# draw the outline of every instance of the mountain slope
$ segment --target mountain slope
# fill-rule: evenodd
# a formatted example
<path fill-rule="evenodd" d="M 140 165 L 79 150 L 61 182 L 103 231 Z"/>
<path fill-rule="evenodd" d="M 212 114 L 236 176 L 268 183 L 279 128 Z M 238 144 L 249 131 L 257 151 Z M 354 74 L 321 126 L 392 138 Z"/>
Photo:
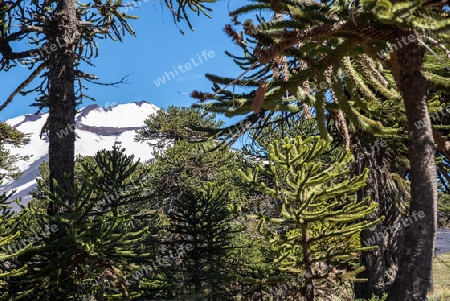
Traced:
<path fill-rule="evenodd" d="M 115 145 L 125 148 L 128 155 L 133 154 L 143 162 L 153 158 L 151 147 L 144 143 L 134 141 L 135 131 L 144 125 L 144 120 L 160 109 L 145 101 L 123 104 L 105 108 L 94 104 L 80 109 L 76 117 L 76 125 L 69 125 L 58 135 L 63 135 L 74 129 L 76 134 L 75 155 L 92 156 L 100 149 L 110 149 Z M 36 179 L 40 164 L 48 160 L 48 138 L 45 133 L 40 138 L 40 132 L 48 117 L 48 113 L 33 115 L 23 115 L 5 121 L 9 124 L 24 133 L 31 140 L 28 144 L 19 148 L 9 146 L 5 147 L 10 150 L 12 155 L 30 156 L 30 160 L 18 162 L 18 166 L 23 173 L 20 179 L 16 180 L 6 180 L 0 187 L 0 192 L 16 190 L 14 198 L 21 197 L 24 204 L 31 198 L 27 194 L 36 186 Z"/>

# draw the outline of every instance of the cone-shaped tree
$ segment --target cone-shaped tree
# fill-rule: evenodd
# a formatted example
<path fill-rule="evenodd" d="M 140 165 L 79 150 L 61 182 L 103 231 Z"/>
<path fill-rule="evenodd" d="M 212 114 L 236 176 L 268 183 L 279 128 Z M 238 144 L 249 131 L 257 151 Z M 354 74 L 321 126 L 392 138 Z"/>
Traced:
<path fill-rule="evenodd" d="M 362 230 L 375 224 L 380 221 L 366 222 L 365 217 L 375 211 L 377 204 L 367 205 L 367 199 L 358 201 L 354 197 L 354 193 L 365 185 L 368 169 L 360 176 L 350 177 L 348 165 L 353 159 L 350 153 L 344 153 L 328 166 L 319 160 L 329 148 L 329 143 L 317 137 L 311 137 L 305 140 L 298 137 L 293 139 L 287 138 L 283 141 L 275 141 L 270 146 L 270 158 L 268 167 L 258 162 L 256 169 L 249 170 L 247 174 L 242 173 L 245 180 L 250 182 L 262 192 L 279 199 L 283 202 L 279 209 L 280 218 L 262 218 L 260 228 L 277 248 L 278 252 L 276 261 L 281 269 L 293 273 L 302 273 L 304 281 L 296 284 L 305 300 L 312 301 L 319 297 L 331 298 L 332 293 L 346 297 L 341 290 L 361 269 L 356 262 L 361 251 L 370 249 L 370 247 L 360 247 L 359 235 Z M 271 184 L 261 182 L 260 175 L 271 180 Z M 266 228 L 265 224 L 276 225 L 275 229 Z"/>
<path fill-rule="evenodd" d="M 130 184 L 130 176 L 137 169 L 131 157 L 127 156 L 117 149 L 111 151 L 103 151 L 96 155 L 92 166 L 85 165 L 82 181 L 69 191 L 64 191 L 54 182 L 57 192 L 50 192 L 43 184 L 40 188 L 47 199 L 39 202 L 30 202 L 27 208 L 21 210 L 21 226 L 24 232 L 21 236 L 29 241 L 37 233 L 41 234 L 29 244 L 32 246 L 21 252 L 11 262 L 17 266 L 28 264 L 27 273 L 10 276 L 6 283 L 6 287 L 9 293 L 9 300 L 79 300 L 93 297 L 97 300 L 128 300 L 143 293 L 138 290 L 130 291 L 130 284 L 127 279 L 134 267 L 151 254 L 142 254 L 138 249 L 149 228 L 138 228 L 132 226 L 133 221 L 140 219 L 135 209 L 129 211 L 126 207 L 143 201 L 138 192 L 142 188 Z M 45 208 L 49 201 L 54 202 L 65 209 L 63 214 L 49 215 Z M 63 203 L 67 196 L 75 201 L 70 204 Z M 109 200 L 105 200 L 105 192 L 114 194 Z M 117 181 L 111 182 L 109 177 L 113 172 Z"/>
<path fill-rule="evenodd" d="M 229 209 L 229 204 L 224 189 L 210 184 L 202 191 L 184 191 L 175 202 L 168 214 L 171 221 L 170 233 L 176 238 L 169 245 L 176 245 L 181 243 L 190 244 L 192 248 L 183 259 L 180 270 L 183 276 L 183 286 L 181 295 L 185 298 L 189 296 L 199 296 L 211 301 L 232 300 L 229 287 L 233 279 L 233 267 L 229 264 L 230 260 L 229 256 L 232 245 L 233 236 L 238 232 L 242 231 L 242 227 L 236 226 L 235 219 Z"/>

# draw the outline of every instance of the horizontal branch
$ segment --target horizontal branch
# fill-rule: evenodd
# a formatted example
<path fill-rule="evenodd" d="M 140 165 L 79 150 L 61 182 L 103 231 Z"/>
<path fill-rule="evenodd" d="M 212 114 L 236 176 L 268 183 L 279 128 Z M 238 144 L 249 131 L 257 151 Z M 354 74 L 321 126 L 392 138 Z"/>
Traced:
<path fill-rule="evenodd" d="M 267 64 L 271 59 L 290 48 L 298 43 L 331 36 L 340 36 L 340 35 L 348 37 L 348 34 L 353 34 L 357 40 L 364 41 L 371 40 L 395 42 L 395 38 L 399 37 L 400 30 L 396 27 L 391 25 L 384 25 L 382 28 L 369 25 L 365 25 L 359 20 L 355 18 L 355 22 L 342 21 L 332 24 L 323 24 L 311 27 L 299 32 L 297 31 L 286 31 L 281 38 L 281 41 L 271 46 L 268 50 L 260 51 L 260 60 L 261 64 Z"/>
<path fill-rule="evenodd" d="M 49 24 L 51 19 L 45 16 L 46 15 L 41 15 L 37 13 L 34 13 L 33 17 L 35 18 L 33 19 L 44 24 Z"/>
<path fill-rule="evenodd" d="M 107 83 L 97 82 L 92 81 L 88 78 L 86 78 L 87 81 L 91 83 L 103 86 L 114 86 L 120 84 L 126 83 L 126 81 L 125 80 L 132 74 L 128 74 L 121 78 L 119 81 Z"/>
<path fill-rule="evenodd" d="M 88 74 L 80 70 L 75 70 L 74 73 L 77 78 L 94 79 L 98 79 L 98 77 L 92 74 Z"/>
<path fill-rule="evenodd" d="M 88 21 L 79 21 L 78 24 L 78 26 L 83 27 L 89 26 L 93 26 L 94 24 L 92 22 Z"/>
<path fill-rule="evenodd" d="M 21 29 L 23 33 L 28 32 L 33 32 L 42 33 L 44 32 L 44 28 L 40 26 L 26 25 L 28 26 L 21 26 Z"/>
<path fill-rule="evenodd" d="M 106 8 L 119 8 L 131 6 L 135 6 L 135 4 L 131 3 L 127 3 L 129 4 L 96 4 L 88 6 L 83 7 L 86 8 L 95 8 L 99 9 Z"/>
<path fill-rule="evenodd" d="M 2 54 L 3 58 L 7 60 L 27 58 L 37 56 L 35 55 L 41 51 L 43 50 L 40 48 L 33 49 L 20 52 L 3 53 L 2 48 L 0 48 L 0 54 Z"/>

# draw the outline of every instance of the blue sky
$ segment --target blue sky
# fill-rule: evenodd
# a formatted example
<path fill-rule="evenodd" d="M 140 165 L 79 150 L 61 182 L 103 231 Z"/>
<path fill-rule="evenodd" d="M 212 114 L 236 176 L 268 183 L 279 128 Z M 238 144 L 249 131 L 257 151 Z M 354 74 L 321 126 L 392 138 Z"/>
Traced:
<path fill-rule="evenodd" d="M 99 40 L 99 56 L 92 60 L 96 68 L 89 67 L 82 71 L 97 75 L 102 82 L 114 82 L 126 75 L 131 74 L 126 83 L 116 87 L 100 86 L 88 84 L 89 91 L 85 91 L 88 95 L 97 99 L 96 103 L 104 107 L 109 103 L 124 103 L 145 100 L 165 109 L 170 105 L 185 106 L 191 105 L 194 101 L 190 96 L 182 93 L 189 93 L 193 90 L 211 91 L 211 84 L 204 76 L 205 72 L 227 76 L 236 76 L 242 72 L 224 52 L 226 50 L 236 54 L 241 54 L 240 50 L 223 31 L 224 25 L 230 22 L 228 14 L 228 7 L 232 10 L 244 3 L 235 0 L 221 1 L 211 5 L 213 9 L 212 18 L 192 14 L 190 19 L 196 29 L 192 32 L 185 23 L 178 24 L 185 33 L 184 37 L 173 22 L 170 12 L 166 8 L 162 9 L 158 1 L 150 0 L 139 5 L 130 14 L 139 16 L 139 19 L 129 21 L 136 33 L 136 37 L 127 35 L 122 42 L 115 42 L 108 40 Z M 8 72 L 0 72 L 0 81 L 2 88 L 0 92 L 0 102 L 3 103 L 16 86 L 26 79 L 30 71 L 22 67 L 16 67 Z M 37 109 L 29 106 L 34 100 L 32 95 L 23 96 L 18 95 L 11 104 L 0 113 L 1 121 L 24 114 L 33 114 Z M 171 71 L 175 77 L 158 87 L 154 82 L 166 74 Z M 181 72 L 177 65 L 184 66 L 189 62 L 192 70 Z M 85 101 L 81 107 L 91 104 L 93 101 Z M 207 61 L 202 55 L 202 51 L 206 51 Z M 178 77 L 173 69 L 174 65 L 177 69 Z M 36 85 L 39 81 L 35 81 L 32 86 Z"/>

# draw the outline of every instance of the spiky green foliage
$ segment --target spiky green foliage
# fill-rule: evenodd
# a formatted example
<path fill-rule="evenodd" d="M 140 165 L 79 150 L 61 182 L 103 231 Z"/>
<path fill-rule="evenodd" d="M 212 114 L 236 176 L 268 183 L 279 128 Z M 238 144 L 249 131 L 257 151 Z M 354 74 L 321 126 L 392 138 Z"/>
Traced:
<path fill-rule="evenodd" d="M 57 135 L 68 126 L 75 125 L 76 106 L 86 98 L 94 99 L 85 94 L 86 81 L 92 83 L 96 76 L 83 71 L 81 62 L 92 65 L 91 59 L 98 55 L 98 39 L 107 38 L 121 41 L 126 34 L 136 35 L 127 20 L 136 18 L 125 13 L 123 9 L 131 5 L 122 3 L 122 0 L 96 0 L 83 3 L 74 0 L 50 1 L 45 0 L 29 1 L 20 0 L 12 2 L 0 2 L 0 71 L 7 71 L 19 65 L 26 65 L 31 71 L 27 79 L 18 85 L 0 107 L 0 111 L 10 104 L 19 93 L 25 95 L 35 91 L 38 95 L 34 104 L 40 109 L 49 108 L 48 119 L 40 133 L 49 133 L 50 187 L 54 193 L 53 180 L 54 178 L 64 190 L 70 190 L 74 183 L 74 152 L 75 135 L 72 130 L 62 137 Z M 176 0 L 178 12 L 174 11 L 173 0 L 166 0 L 165 4 L 179 20 L 184 18 L 192 29 L 186 11 L 190 11 L 206 13 L 205 2 L 212 4 L 213 0 L 199 1 Z M 48 71 L 38 85 L 26 91 L 27 87 L 47 69 Z M 13 45 L 20 42 L 28 42 L 29 48 L 19 50 Z M 49 212 L 55 214 L 61 209 L 50 201 Z M 105 85 L 112 85 L 123 82 L 123 79 L 115 83 Z M 68 174 L 67 182 L 64 176 Z M 67 204 L 72 201 L 67 199 Z"/>
<path fill-rule="evenodd" d="M 206 75 L 214 84 L 214 93 L 193 93 L 193 95 L 208 95 L 198 105 L 212 111 L 223 112 L 229 116 L 253 114 L 255 122 L 264 123 L 269 115 L 280 111 L 298 114 L 304 105 L 313 107 L 321 137 L 330 138 L 327 129 L 330 125 L 347 125 L 337 129 L 339 136 L 344 137 L 346 148 L 351 144 L 348 137 L 393 136 L 400 139 L 391 145 L 402 155 L 398 159 L 400 170 L 398 174 L 404 178 L 410 168 L 412 179 L 423 179 L 412 184 L 410 209 L 427 208 L 427 226 L 416 224 L 417 229 L 408 228 L 405 243 L 419 258 L 416 262 L 426 262 L 422 268 L 416 265 L 412 256 L 401 261 L 400 275 L 391 289 L 397 291 L 398 296 L 389 296 L 393 300 L 402 300 L 413 294 L 417 300 L 425 298 L 431 271 L 431 265 L 436 199 L 434 174 L 435 166 L 419 160 L 430 162 L 431 147 L 427 141 L 441 137 L 440 152 L 446 154 L 445 141 L 449 136 L 448 131 L 444 133 L 431 132 L 425 100 L 427 95 L 426 78 L 430 81 L 430 111 L 442 105 L 435 101 L 440 98 L 444 103 L 446 94 L 441 93 L 449 76 L 448 59 L 448 10 L 444 9 L 445 1 L 373 1 L 293 1 L 289 0 L 269 1 L 261 0 L 246 4 L 232 12 L 233 24 L 226 26 L 225 31 L 243 50 L 243 55 L 229 55 L 245 72 L 239 76 Z M 405 159 L 405 147 L 397 148 L 409 138 L 414 151 L 409 153 L 409 160 L 414 160 L 412 167 Z M 247 18 L 248 13 L 256 13 L 258 24 L 254 26 L 254 20 L 240 20 L 241 16 Z M 420 129 L 414 125 L 422 118 L 427 128 Z M 449 164 L 439 169 L 444 178 Z M 426 60 L 434 64 L 424 64 L 423 55 L 426 51 Z M 425 229 L 421 236 L 416 235 L 418 229 Z M 266 16 L 272 20 L 267 22 L 261 16 Z M 424 66 L 426 79 L 421 75 Z M 424 285 L 416 284 L 423 279 Z M 243 28 L 242 32 L 238 32 L 237 27 Z M 401 60 L 406 57 L 408 62 Z"/>
<path fill-rule="evenodd" d="M 202 186 L 202 183 L 209 181 L 215 181 L 223 185 L 227 185 L 227 194 L 237 202 L 241 202 L 246 199 L 241 194 L 245 195 L 242 190 L 236 187 L 239 182 L 239 177 L 236 173 L 241 157 L 238 153 L 234 153 L 227 148 L 218 150 L 213 152 L 204 152 L 203 148 L 210 149 L 216 146 L 213 142 L 200 145 L 194 144 L 187 141 L 181 141 L 167 150 L 164 154 L 156 154 L 154 163 L 150 166 L 153 176 L 152 180 L 155 185 L 154 196 L 154 200 L 164 201 L 164 208 L 172 201 L 177 198 L 180 193 L 187 190 Z"/>
<path fill-rule="evenodd" d="M 11 145 L 15 147 L 20 147 L 29 142 L 29 138 L 25 138 L 24 134 L 20 132 L 11 126 L 3 122 L 0 122 L 0 178 L 7 176 L 16 179 L 20 177 L 21 173 L 15 165 L 19 160 L 25 160 L 29 159 L 25 156 L 14 156 L 10 155 L 10 153 L 5 147 L 6 144 Z"/>
<path fill-rule="evenodd" d="M 3 122 L 0 122 L 0 142 L 3 144 L 8 144 L 13 145 L 17 147 L 21 146 L 20 145 L 28 143 L 29 139 L 25 138 L 24 134 L 8 124 Z"/>
<path fill-rule="evenodd" d="M 32 202 L 40 201 L 44 201 L 47 196 L 43 189 L 44 188 L 48 190 L 50 189 L 50 185 L 49 174 L 50 174 L 49 167 L 49 161 L 44 161 L 39 167 L 38 173 L 36 178 L 39 183 L 39 185 L 34 188 L 30 193 L 33 199 Z M 80 155 L 76 157 L 75 166 L 75 181 L 79 186 L 83 181 L 83 165 L 88 164 L 94 164 L 93 157 L 88 157 L 90 156 L 84 157 Z"/>
<path fill-rule="evenodd" d="M 380 137 L 389 136 L 389 144 L 391 151 L 387 157 L 396 162 L 399 170 L 407 170 L 409 166 L 405 144 L 407 127 L 401 98 L 396 88 L 396 84 L 384 62 L 368 55 L 362 51 L 351 57 L 345 48 L 338 48 L 343 39 L 324 37 L 321 45 L 314 39 L 299 40 L 299 44 L 274 57 L 272 61 L 260 67 L 264 72 L 250 70 L 245 78 L 233 82 L 233 91 L 223 90 L 217 85 L 215 89 L 220 102 L 214 103 L 197 104 L 212 111 L 223 112 L 228 115 L 247 114 L 251 109 L 256 97 L 256 82 L 264 77 L 268 87 L 260 112 L 245 119 L 258 122 L 255 127 L 257 136 L 268 136 L 261 131 L 261 127 L 274 128 L 273 123 L 277 124 L 279 129 L 287 128 L 296 123 L 296 119 L 301 119 L 313 107 L 312 112 L 318 124 L 317 130 L 323 138 L 333 137 L 333 141 L 338 141 L 357 155 L 363 146 L 373 142 Z M 294 28 L 304 30 L 320 25 L 323 19 L 317 19 L 317 15 L 324 11 L 333 9 L 326 6 L 308 5 L 297 4 L 297 9 L 292 8 L 282 12 L 283 20 L 274 19 L 270 21 L 259 20 L 260 24 L 252 31 L 250 22 L 243 25 L 248 37 L 244 51 L 249 51 L 244 58 L 233 56 L 238 64 L 245 62 L 241 67 L 247 69 L 252 59 L 256 62 L 259 54 L 251 55 L 252 47 L 266 49 L 272 44 L 274 48 L 288 29 Z M 217 84 L 228 84 L 232 79 L 221 79 L 217 76 L 206 75 Z M 301 14 L 309 10 L 317 12 L 306 21 Z M 264 35 L 270 35 L 274 39 L 263 45 Z M 244 9 L 233 12 L 236 17 L 243 15 Z M 399 206 L 404 207 L 398 197 L 392 198 Z M 247 7 L 254 13 L 260 8 L 250 6 Z M 265 106 L 267 101 L 275 103 L 275 107 Z M 403 194 L 395 189 L 391 192 L 395 196 Z M 345 115 L 338 119 L 341 110 Z M 227 132 L 223 130 L 222 135 L 226 136 Z M 245 104 L 239 101 L 245 98 Z M 289 22 L 284 19 L 294 18 Z M 236 89 L 239 85 L 244 89 Z"/>
<path fill-rule="evenodd" d="M 135 163 L 134 155 L 127 156 L 123 155 L 125 150 L 115 147 L 111 150 L 102 150 L 98 152 L 93 156 L 78 156 L 75 163 L 75 183 L 81 186 L 86 177 L 100 177 L 102 180 L 99 184 L 98 188 L 102 198 L 100 202 L 94 206 L 93 210 L 100 214 L 120 208 L 122 210 L 121 215 L 125 212 L 131 213 L 139 209 L 145 199 L 146 189 L 146 184 L 150 175 L 145 166 L 137 160 Z M 40 185 L 31 191 L 32 201 L 45 200 L 46 196 L 45 190 L 49 190 L 50 185 L 49 180 L 49 171 L 48 162 L 44 162 L 39 168 L 39 172 L 37 176 Z M 134 202 L 130 205 L 130 199 Z M 114 212 L 117 216 L 120 212 Z"/>
<path fill-rule="evenodd" d="M 169 106 L 167 110 L 161 109 L 144 121 L 145 125 L 141 130 L 138 130 L 135 139 L 137 141 L 147 141 L 151 145 L 155 145 L 160 148 L 167 146 L 168 144 L 182 140 L 196 141 L 203 140 L 207 137 L 204 131 L 200 131 L 199 129 L 208 129 L 213 130 L 223 125 L 223 121 L 217 121 L 215 114 L 208 113 L 198 108 L 186 108 L 173 106 Z"/>
<path fill-rule="evenodd" d="M 213 242 L 205 240 L 204 235 L 214 235 L 215 231 L 233 229 L 233 225 L 226 223 L 231 217 L 231 212 L 238 212 L 246 201 L 246 188 L 241 183 L 240 178 L 236 171 L 245 164 L 240 154 L 225 147 L 218 148 L 218 143 L 214 141 L 205 141 L 208 135 L 198 130 L 209 127 L 212 131 L 222 123 L 214 120 L 214 115 L 207 114 L 199 109 L 170 107 L 166 111 L 162 110 L 147 120 L 146 125 L 138 134 L 137 139 L 147 141 L 157 138 L 167 138 L 171 143 L 162 151 L 155 152 L 155 158 L 148 166 L 150 175 L 149 182 L 150 193 L 146 208 L 157 211 L 157 217 L 151 221 L 153 241 L 148 241 L 157 254 L 178 250 L 181 244 L 192 243 L 193 249 L 185 257 L 182 263 L 171 260 L 169 266 L 162 266 L 157 269 L 148 269 L 149 272 L 141 271 L 143 277 L 137 277 L 136 284 L 145 289 L 145 298 L 181 299 L 198 294 L 212 298 L 220 292 L 221 296 L 230 295 L 230 291 L 223 295 L 225 283 L 235 272 L 237 268 L 231 268 L 227 262 L 231 260 L 230 250 L 222 249 L 227 255 L 223 255 L 213 244 L 230 240 L 226 237 L 215 237 Z M 193 277 L 187 265 L 191 265 L 193 261 L 190 255 L 204 257 L 195 268 L 198 274 L 202 272 L 208 273 L 207 282 L 197 281 L 197 286 L 186 280 Z M 220 193 L 214 189 L 205 189 L 204 185 L 209 182 L 213 182 L 220 187 Z M 203 242 L 194 243 L 192 231 L 197 231 Z M 189 229 L 190 232 L 183 235 L 179 233 L 180 229 Z M 216 269 L 217 275 L 212 277 L 212 268 Z M 199 264 L 205 260 L 209 264 L 206 266 Z M 191 217 L 193 210 L 198 213 Z M 212 226 L 213 221 L 217 222 L 217 226 Z M 233 261 L 237 262 L 240 260 L 234 257 Z M 213 282 L 215 276 L 218 283 Z M 216 148 L 214 152 L 207 151 Z M 211 227 L 205 227 L 207 222 Z"/>
<path fill-rule="evenodd" d="M 273 140 L 281 140 L 288 136 L 291 137 L 299 136 L 304 137 L 317 135 L 319 134 L 318 127 L 315 117 L 309 116 L 305 117 L 306 113 L 304 109 L 301 114 L 296 114 L 294 117 L 287 114 L 276 114 L 267 120 L 267 126 L 259 130 L 253 129 L 248 132 L 251 139 L 247 140 L 243 147 L 244 152 L 248 155 L 261 158 L 268 158 L 269 152 L 269 145 L 273 143 Z"/>
<path fill-rule="evenodd" d="M 356 33 L 350 37 L 342 31 L 343 38 L 329 36 L 333 34 L 332 24 L 346 21 L 349 13 L 338 10 L 337 5 L 309 4 L 292 1 L 277 1 L 278 4 L 260 1 L 262 3 L 246 5 L 230 14 L 236 18 L 251 12 L 257 12 L 263 9 L 272 10 L 281 17 L 268 21 L 261 18 L 259 26 L 254 26 L 250 19 L 243 24 L 244 32 L 237 33 L 231 25 L 225 30 L 235 38 L 239 36 L 242 43 L 238 43 L 244 50 L 245 56 L 238 57 L 229 54 L 241 68 L 248 71 L 246 76 L 235 80 L 213 75 L 206 76 L 215 83 L 216 96 L 221 103 L 199 104 L 212 111 L 223 112 L 229 115 L 247 114 L 252 111 L 285 111 L 294 113 L 302 110 L 301 104 L 307 104 L 315 107 L 322 136 L 326 136 L 324 131 L 325 117 L 324 112 L 335 110 L 339 108 L 345 112 L 350 122 L 358 128 L 377 134 L 395 134 L 394 123 L 388 124 L 384 122 L 388 107 L 377 99 L 378 90 L 391 101 L 400 100 L 399 93 L 395 92 L 395 82 L 383 79 L 383 72 L 381 65 L 375 66 L 372 58 L 366 56 L 363 46 L 353 43 L 360 38 Z M 247 92 L 232 92 L 226 89 L 231 82 L 234 87 L 257 88 L 259 80 L 265 80 L 267 87 L 263 102 L 254 108 L 254 102 L 257 89 L 252 89 Z M 354 68 L 350 59 L 358 59 L 367 61 L 358 69 Z M 346 93 L 357 97 L 349 103 L 347 97 L 341 98 Z M 293 33 L 296 29 L 302 31 L 302 35 L 295 37 Z M 330 101 L 330 96 L 337 98 L 338 102 Z M 241 24 L 235 19 L 235 25 Z M 221 90 L 219 84 L 225 85 Z"/>
<path fill-rule="evenodd" d="M 438 215 L 440 226 L 447 227 L 450 223 L 450 197 L 448 194 L 444 193 L 440 193 L 439 195 L 438 204 L 438 208 L 439 212 Z"/>
<path fill-rule="evenodd" d="M 116 148 L 111 151 L 102 151 L 94 157 L 95 165 L 89 166 L 85 163 L 83 173 L 84 180 L 71 191 L 63 191 L 59 189 L 57 193 L 52 193 L 44 187 L 40 187 L 47 197 L 47 201 L 53 201 L 65 209 L 64 214 L 49 216 L 42 203 L 31 202 L 21 213 L 20 226 L 24 231 L 19 238 L 27 240 L 32 244 L 30 248 L 22 252 L 11 262 L 16 265 L 28 264 L 27 274 L 10 277 L 6 284 L 10 296 L 8 300 L 34 300 L 38 299 L 49 300 L 78 300 L 92 296 L 100 300 L 107 297 L 111 300 L 128 300 L 141 294 L 138 289 L 130 294 L 127 278 L 132 271 L 132 264 L 137 264 L 151 254 L 144 254 L 137 248 L 146 235 L 148 228 L 142 227 L 138 229 L 131 224 L 139 220 L 146 214 L 137 215 L 135 210 L 125 210 L 127 206 L 141 200 L 136 191 L 139 187 L 128 187 L 131 175 L 137 168 L 132 159 Z M 114 182 L 120 196 L 116 201 L 104 204 L 104 192 L 111 189 L 108 175 L 115 174 L 118 182 Z M 63 200 L 70 196 L 75 202 L 67 206 Z M 35 233 L 40 233 L 39 239 L 29 240 Z"/>
<path fill-rule="evenodd" d="M 97 189 L 102 198 L 102 202 L 98 203 L 93 209 L 99 214 L 103 214 L 111 211 L 114 216 L 129 214 L 136 214 L 141 210 L 145 197 L 148 192 L 145 186 L 150 175 L 144 170 L 137 170 L 140 164 L 138 159 L 135 163 L 133 154 L 129 156 L 125 155 L 125 149 L 120 149 L 114 146 L 113 150 L 103 150 L 98 152 L 93 158 L 93 165 L 89 162 L 81 162 L 83 168 L 86 173 L 94 181 L 97 176 L 100 180 Z"/>
<path fill-rule="evenodd" d="M 18 248 L 11 249 L 11 245 L 16 243 L 17 240 L 20 236 L 20 231 L 15 231 L 14 226 L 16 217 L 12 210 L 11 202 L 7 199 L 12 195 L 5 192 L 0 195 L 0 269 L 0 300 L 7 300 L 10 296 L 6 288 L 7 286 L 7 281 L 12 277 L 17 276 L 21 276 L 26 273 L 27 265 L 20 266 L 13 263 L 13 259 L 27 250 L 30 246 L 24 246 L 24 248 Z M 1 177 L 0 179 L 0 185 L 2 182 Z"/>
<path fill-rule="evenodd" d="M 181 277 L 178 281 L 182 280 L 184 285 L 180 288 L 172 288 L 180 291 L 179 295 L 186 299 L 193 296 L 200 297 L 209 300 L 231 300 L 234 292 L 230 289 L 230 285 L 234 279 L 234 271 L 237 267 L 230 256 L 230 251 L 233 247 L 233 237 L 243 230 L 243 226 L 237 226 L 235 219 L 229 209 L 230 201 L 224 188 L 210 183 L 204 189 L 195 191 L 184 191 L 173 203 L 168 214 L 171 224 L 169 231 L 172 235 L 173 239 L 167 242 L 168 248 L 184 243 L 192 244 L 192 250 L 185 256 L 180 267 L 176 271 Z"/>
<path fill-rule="evenodd" d="M 209 114 L 197 108 L 186 108 L 170 107 L 166 110 L 161 110 L 146 120 L 146 126 L 137 132 L 136 140 L 143 141 L 150 141 L 157 138 L 174 144 L 163 146 L 167 149 L 162 152 L 155 152 L 155 159 L 149 166 L 151 177 L 151 182 L 153 183 L 152 198 L 155 202 L 152 205 L 165 208 L 184 191 L 195 189 L 202 186 L 204 182 L 215 181 L 222 185 L 227 185 L 228 195 L 236 201 L 240 198 L 244 201 L 245 197 L 240 197 L 242 191 L 237 189 L 239 180 L 239 176 L 234 172 L 242 159 L 238 153 L 233 152 L 228 148 L 219 148 L 216 141 L 205 141 L 208 135 L 198 129 L 208 129 L 212 132 L 224 123 L 217 121 L 214 114 Z M 217 151 L 207 151 L 213 149 Z"/>
<path fill-rule="evenodd" d="M 212 17 L 208 14 L 213 10 L 204 3 L 215 3 L 217 0 L 176 0 L 176 7 L 173 0 L 163 0 L 167 6 L 171 11 L 173 16 L 174 22 L 180 22 L 181 20 L 185 20 L 191 30 L 194 30 L 193 26 L 190 21 L 188 14 L 190 11 L 195 13 L 198 15 L 202 14 L 208 17 Z M 184 34 L 184 33 L 180 28 L 180 32 Z"/>
<path fill-rule="evenodd" d="M 242 173 L 243 178 L 262 192 L 280 200 L 279 218 L 261 218 L 260 229 L 277 249 L 276 262 L 281 270 L 297 274 L 302 273 L 304 280 L 300 285 L 302 295 L 308 300 L 313 300 L 317 297 L 331 298 L 327 282 L 333 284 L 332 288 L 339 295 L 340 286 L 353 279 L 359 271 L 357 260 L 361 251 L 372 249 L 360 246 L 359 235 L 360 231 L 370 227 L 380 221 L 367 222 L 363 219 L 376 210 L 377 204 L 367 205 L 367 199 L 358 201 L 351 195 L 364 186 L 367 175 L 367 169 L 362 175 L 354 177 L 349 176 L 348 163 L 352 161 L 351 153 L 345 153 L 328 166 L 321 161 L 323 154 L 329 150 L 329 143 L 315 136 L 304 140 L 299 137 L 274 142 L 270 147 L 270 158 L 268 167 L 258 162 L 256 169 L 249 170 L 247 174 Z M 270 184 L 261 181 L 261 175 L 271 180 Z M 266 223 L 276 228 L 265 228 Z"/>
<path fill-rule="evenodd" d="M 258 230 L 258 220 L 253 217 L 247 215 L 239 216 L 239 221 L 241 225 L 245 225 L 245 230 L 234 238 L 234 244 L 242 247 L 230 251 L 232 260 L 239 264 L 239 268 L 235 271 L 235 281 L 230 283 L 234 288 L 235 285 L 238 289 L 238 296 L 242 296 L 242 300 L 254 300 L 263 297 L 265 292 L 270 291 L 272 285 L 280 283 L 289 276 L 278 270 L 277 266 L 274 262 L 276 252 L 274 248 L 268 245 L 262 234 Z M 262 205 L 257 212 L 267 209 Z M 242 212 L 248 212 L 244 206 Z M 281 281 L 276 281 L 280 279 L 281 277 Z M 251 213 L 255 213 L 253 210 Z"/>
<path fill-rule="evenodd" d="M 10 296 L 6 288 L 9 277 L 20 276 L 26 273 L 27 265 L 18 265 L 13 263 L 13 259 L 21 254 L 29 248 L 29 244 L 17 248 L 17 242 L 22 233 L 16 226 L 18 218 L 17 214 L 13 210 L 13 203 L 16 203 L 16 207 L 20 204 L 18 200 L 13 201 L 9 200 L 15 191 L 7 192 L 2 189 L 0 192 L 0 300 L 7 300 Z M 12 157 L 4 147 L 7 143 L 19 147 L 23 142 L 27 142 L 24 138 L 24 134 L 16 130 L 5 123 L 0 122 L 0 188 L 5 177 L 17 178 L 21 174 L 17 167 L 13 165 L 20 159 L 17 157 Z"/>
<path fill-rule="evenodd" d="M 233 24 L 227 25 L 226 31 L 243 50 L 244 55 L 229 55 L 246 73 L 237 78 L 208 74 L 208 78 L 214 83 L 214 94 L 210 93 L 208 98 L 219 100 L 195 105 L 211 111 L 224 113 L 228 116 L 248 114 L 252 111 L 258 112 L 251 121 L 264 123 L 273 112 L 287 112 L 286 116 L 294 116 L 303 110 L 303 105 L 314 106 L 322 138 L 328 137 L 325 129 L 337 123 L 334 112 L 338 109 L 344 111 L 349 132 L 356 132 L 358 137 L 367 138 L 367 134 L 378 136 L 389 136 L 396 138 L 392 144 L 402 168 L 407 168 L 405 141 L 408 137 L 404 107 L 394 79 L 390 71 L 389 53 L 402 45 L 402 38 L 417 34 L 417 38 L 428 46 L 426 74 L 434 91 L 430 96 L 430 113 L 441 110 L 446 104 L 433 101 L 445 96 L 442 84 L 448 81 L 450 62 L 445 63 L 445 56 L 449 53 L 445 46 L 449 38 L 446 29 L 449 25 L 446 20 L 448 13 L 441 9 L 442 4 L 431 5 L 407 1 L 384 2 L 366 1 L 262 1 L 244 5 L 231 13 L 234 18 Z M 254 107 L 260 80 L 265 80 L 267 87 L 262 104 Z M 252 13 L 260 15 L 262 11 L 270 19 L 259 17 L 255 20 L 248 19 L 241 23 L 238 19 Z M 242 32 L 238 32 L 237 26 L 242 27 Z M 444 137 L 450 137 L 446 131 Z"/>

